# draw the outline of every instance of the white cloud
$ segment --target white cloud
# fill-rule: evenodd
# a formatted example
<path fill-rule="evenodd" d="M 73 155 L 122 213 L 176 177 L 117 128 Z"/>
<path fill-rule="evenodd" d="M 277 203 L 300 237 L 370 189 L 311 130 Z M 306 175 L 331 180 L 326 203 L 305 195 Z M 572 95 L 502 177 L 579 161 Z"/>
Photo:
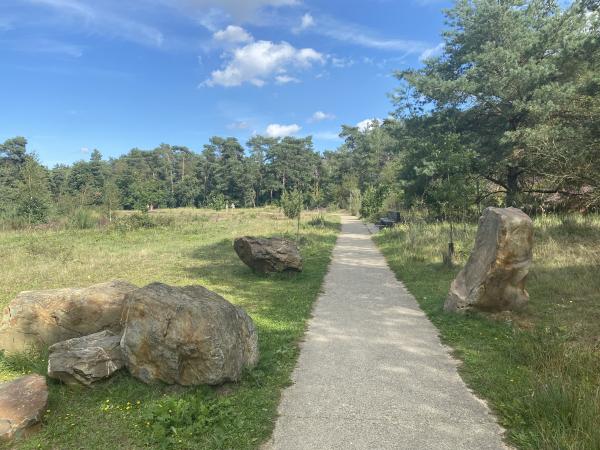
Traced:
<path fill-rule="evenodd" d="M 423 61 L 429 58 L 435 57 L 441 55 L 444 49 L 445 45 L 444 43 L 441 43 L 436 46 L 425 50 L 424 50 L 419 57 L 419 61 Z"/>
<path fill-rule="evenodd" d="M 341 68 L 345 68 L 350 67 L 355 64 L 354 60 L 350 58 L 345 58 L 331 57 L 331 62 L 334 67 Z"/>
<path fill-rule="evenodd" d="M 370 30 L 350 23 L 344 23 L 330 17 L 319 17 L 319 26 L 311 28 L 314 32 L 343 42 L 380 50 L 399 51 L 407 53 L 420 53 L 426 50 L 430 45 L 422 41 L 392 38 L 380 37 Z"/>
<path fill-rule="evenodd" d="M 305 14 L 304 14 L 301 20 L 301 28 L 304 29 L 308 28 L 314 25 L 315 21 L 311 14 L 307 13 Z"/>
<path fill-rule="evenodd" d="M 81 153 L 84 154 L 88 154 L 90 152 L 89 148 L 85 147 L 82 147 L 80 150 Z"/>
<path fill-rule="evenodd" d="M 294 33 L 298 33 L 309 28 L 313 27 L 315 24 L 315 20 L 313 16 L 309 13 L 306 13 L 301 17 L 300 21 L 300 25 L 294 28 L 293 31 Z"/>
<path fill-rule="evenodd" d="M 161 47 L 164 42 L 164 34 L 156 28 L 138 21 L 127 18 L 125 13 L 115 4 L 110 7 L 99 8 L 98 4 L 104 7 L 105 3 L 80 0 L 26 0 L 31 3 L 48 7 L 67 18 L 72 20 L 71 26 L 81 27 L 88 30 L 112 37 L 116 37 L 144 45 L 155 47 Z"/>
<path fill-rule="evenodd" d="M 335 118 L 335 115 L 321 111 L 317 111 L 309 118 L 309 122 L 317 122 L 325 120 L 331 120 Z"/>
<path fill-rule="evenodd" d="M 243 28 L 238 26 L 233 25 L 229 25 L 223 30 L 218 31 L 213 34 L 213 38 L 217 41 L 232 43 L 245 43 L 253 41 L 253 37 Z"/>
<path fill-rule="evenodd" d="M 235 49 L 225 54 L 230 58 L 222 69 L 213 71 L 208 79 L 201 84 L 210 87 L 218 85 L 226 87 L 239 86 L 244 83 L 248 83 L 258 86 L 263 86 L 266 82 L 274 77 L 285 77 L 289 69 L 298 68 L 303 69 L 311 67 L 315 63 L 323 63 L 325 59 L 322 54 L 311 48 L 298 49 L 286 42 L 276 43 L 269 41 L 257 41 Z"/>
<path fill-rule="evenodd" d="M 77 45 L 50 39 L 34 39 L 30 40 L 26 39 L 20 39 L 22 40 L 6 41 L 2 43 L 9 49 L 22 52 L 35 53 L 47 53 L 76 58 L 83 56 L 83 48 Z"/>
<path fill-rule="evenodd" d="M 317 139 L 326 140 L 336 140 L 340 141 L 343 140 L 339 137 L 339 133 L 331 131 L 326 131 L 322 132 L 318 132 L 313 134 L 313 137 Z"/>
<path fill-rule="evenodd" d="M 243 130 L 247 129 L 251 126 L 250 125 L 247 121 L 243 120 L 238 120 L 227 125 L 228 130 L 229 129 L 238 130 Z"/>
<path fill-rule="evenodd" d="M 299 83 L 300 81 L 298 78 L 287 75 L 283 74 L 285 75 L 277 75 L 275 78 L 276 83 L 279 84 L 295 83 Z"/>
<path fill-rule="evenodd" d="M 300 4 L 300 0 L 159 0 L 164 4 L 178 7 L 193 14 L 197 14 L 200 21 L 207 12 L 210 12 L 213 19 L 220 15 L 226 15 L 238 22 L 244 22 L 254 20 L 260 11 L 266 8 L 276 8 L 290 6 L 294 6 Z M 213 25 L 216 23 L 212 19 L 208 24 Z"/>
<path fill-rule="evenodd" d="M 371 118 L 373 119 L 366 119 L 356 124 L 356 127 L 360 130 L 358 131 L 364 132 L 371 128 L 376 124 L 381 124 L 384 122 L 380 119 L 376 118 Z"/>
<path fill-rule="evenodd" d="M 278 124 L 269 124 L 266 129 L 266 134 L 268 137 L 279 138 L 293 135 L 299 132 L 301 128 L 299 125 L 295 124 L 285 125 Z"/>

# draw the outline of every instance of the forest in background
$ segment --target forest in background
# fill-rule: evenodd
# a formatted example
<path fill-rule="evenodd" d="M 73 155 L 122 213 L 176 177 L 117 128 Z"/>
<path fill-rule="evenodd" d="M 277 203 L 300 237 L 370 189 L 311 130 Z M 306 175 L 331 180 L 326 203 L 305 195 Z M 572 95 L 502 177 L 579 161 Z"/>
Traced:
<path fill-rule="evenodd" d="M 301 193 L 306 207 L 339 206 L 368 217 L 387 209 L 417 209 L 431 218 L 466 220 L 476 216 L 487 205 L 518 206 L 531 214 L 546 211 L 593 211 L 600 206 L 600 8 L 599 0 L 577 0 L 564 9 L 554 0 L 458 0 L 447 13 L 442 54 L 425 60 L 421 68 L 397 72 L 398 89 L 390 95 L 393 110 L 385 120 L 374 119 L 365 129 L 342 125 L 343 144 L 333 151 L 315 152 L 311 138 L 253 136 L 244 146 L 234 137 L 214 137 L 200 149 L 164 144 L 152 150 L 133 149 L 121 157 L 104 160 L 100 151 L 94 149 L 89 160 L 47 168 L 28 149 L 25 137 L 10 138 L 0 145 L 0 222 L 14 228 L 50 222 L 78 211 L 94 209 L 109 220 L 117 209 L 143 210 L 189 206 L 223 208 L 227 202 L 246 207 L 279 203 L 285 192 Z"/>

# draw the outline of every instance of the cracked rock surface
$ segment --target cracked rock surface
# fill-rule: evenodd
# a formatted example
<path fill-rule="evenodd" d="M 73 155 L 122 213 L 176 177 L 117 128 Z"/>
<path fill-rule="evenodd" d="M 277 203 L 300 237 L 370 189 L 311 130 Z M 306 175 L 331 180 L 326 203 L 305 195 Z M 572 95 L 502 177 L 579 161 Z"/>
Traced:
<path fill-rule="evenodd" d="M 487 207 L 481 216 L 473 250 L 465 266 L 453 281 L 444 305 L 445 311 L 462 312 L 471 309 L 490 311 L 503 311 L 520 309 L 528 302 L 529 296 L 525 288 L 526 279 L 532 262 L 533 244 L 533 224 L 529 216 L 517 208 L 501 208 Z"/>
<path fill-rule="evenodd" d="M 292 271 L 302 272 L 302 259 L 297 245 L 293 242 L 285 239 L 275 238 L 259 238 L 248 236 L 236 238 L 234 244 L 234 249 L 242 261 L 248 266 L 254 270 L 261 273 Z"/>
<path fill-rule="evenodd" d="M 90 385 L 94 382 L 110 377 L 115 372 L 125 366 L 120 346 L 121 334 L 116 334 L 109 330 L 105 330 L 86 336 L 67 340 L 53 345 L 49 348 L 48 377 L 60 380 L 67 384 L 79 384 Z"/>
<path fill-rule="evenodd" d="M 120 320 L 126 294 L 138 288 L 126 281 L 114 280 L 109 282 L 98 284 L 85 288 L 70 288 L 20 292 L 5 309 L 0 328 L 0 349 L 9 353 L 26 351 L 29 347 L 45 346 L 76 337 L 85 336 L 106 329 L 119 332 L 121 327 Z"/>
<path fill-rule="evenodd" d="M 159 283 L 154 283 L 128 294 L 123 315 L 124 328 L 121 345 L 127 366 L 132 375 L 147 383 L 161 381 L 170 384 L 190 385 L 207 384 L 213 385 L 240 379 L 244 368 L 254 366 L 258 360 L 258 338 L 252 319 L 240 308 L 232 304 L 217 294 L 201 286 L 174 287 Z"/>
<path fill-rule="evenodd" d="M 48 397 L 48 392 L 45 377 L 37 374 L 31 374 L 19 378 L 13 381 L 0 384 L 0 439 L 7 440 L 22 437 L 36 429 L 46 408 Z"/>

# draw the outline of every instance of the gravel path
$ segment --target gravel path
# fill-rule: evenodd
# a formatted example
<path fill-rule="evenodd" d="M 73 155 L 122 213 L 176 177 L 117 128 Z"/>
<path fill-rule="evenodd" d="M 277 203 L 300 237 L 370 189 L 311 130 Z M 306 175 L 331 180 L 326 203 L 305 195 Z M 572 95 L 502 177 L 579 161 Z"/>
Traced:
<path fill-rule="evenodd" d="M 354 218 L 342 216 L 343 228 L 333 252 L 333 259 L 323 286 L 324 291 L 317 300 L 293 378 L 294 384 L 283 392 L 274 436 L 263 448 L 286 450 L 303 449 L 450 449 L 505 449 L 501 437 L 502 431 L 486 406 L 471 393 L 457 373 L 457 364 L 440 342 L 436 330 L 418 306 L 414 298 L 395 277 L 371 239 L 367 227 Z"/>

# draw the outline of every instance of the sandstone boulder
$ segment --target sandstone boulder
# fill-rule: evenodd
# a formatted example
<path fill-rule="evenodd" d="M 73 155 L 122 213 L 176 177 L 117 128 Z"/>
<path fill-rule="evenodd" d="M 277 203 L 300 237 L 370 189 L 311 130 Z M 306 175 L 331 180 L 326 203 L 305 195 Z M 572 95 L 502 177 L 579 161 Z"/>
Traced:
<path fill-rule="evenodd" d="M 127 366 L 132 375 L 147 383 L 159 380 L 166 383 L 183 385 L 214 384 L 239 380 L 244 368 L 254 366 L 258 360 L 258 338 L 253 322 L 243 309 L 233 305 L 217 294 L 201 286 L 172 287 L 161 283 L 154 283 L 128 294 L 124 311 L 124 328 L 121 343 Z"/>
<path fill-rule="evenodd" d="M 290 271 L 302 271 L 302 258 L 296 244 L 288 240 L 277 238 L 258 238 L 247 236 L 237 238 L 234 242 L 234 249 L 242 261 L 249 267 L 258 272 L 264 273 Z"/>
<path fill-rule="evenodd" d="M 39 291 L 28 291 L 18 294 L 5 309 L 0 328 L 0 348 L 10 353 L 24 351 L 31 347 L 46 346 L 68 339 L 88 335 L 106 329 L 119 332 L 121 327 L 120 320 L 126 294 L 138 288 L 128 282 L 116 280 L 105 283 L 98 284 L 85 288 L 70 288 Z"/>
<path fill-rule="evenodd" d="M 532 260 L 533 228 L 531 219 L 521 210 L 514 208 L 490 208 L 486 209 L 480 219 L 474 247 L 466 265 L 451 284 L 450 291 L 444 305 L 444 310 L 461 312 L 472 308 L 488 311 L 503 311 L 517 309 L 525 305 L 528 300 L 528 294 L 524 286 Z"/>
<path fill-rule="evenodd" d="M 107 378 L 124 366 L 124 360 L 120 345 L 121 335 L 108 330 L 103 331 L 79 338 L 74 338 L 54 344 L 49 349 L 48 376 L 62 381 L 68 384 L 76 384 L 80 383 L 88 386 L 93 382 Z"/>
<path fill-rule="evenodd" d="M 35 430 L 40 422 L 47 405 L 48 393 L 45 377 L 35 374 L 24 376 L 13 381 L 0 384 L 0 439 L 7 440 L 23 437 Z"/>

